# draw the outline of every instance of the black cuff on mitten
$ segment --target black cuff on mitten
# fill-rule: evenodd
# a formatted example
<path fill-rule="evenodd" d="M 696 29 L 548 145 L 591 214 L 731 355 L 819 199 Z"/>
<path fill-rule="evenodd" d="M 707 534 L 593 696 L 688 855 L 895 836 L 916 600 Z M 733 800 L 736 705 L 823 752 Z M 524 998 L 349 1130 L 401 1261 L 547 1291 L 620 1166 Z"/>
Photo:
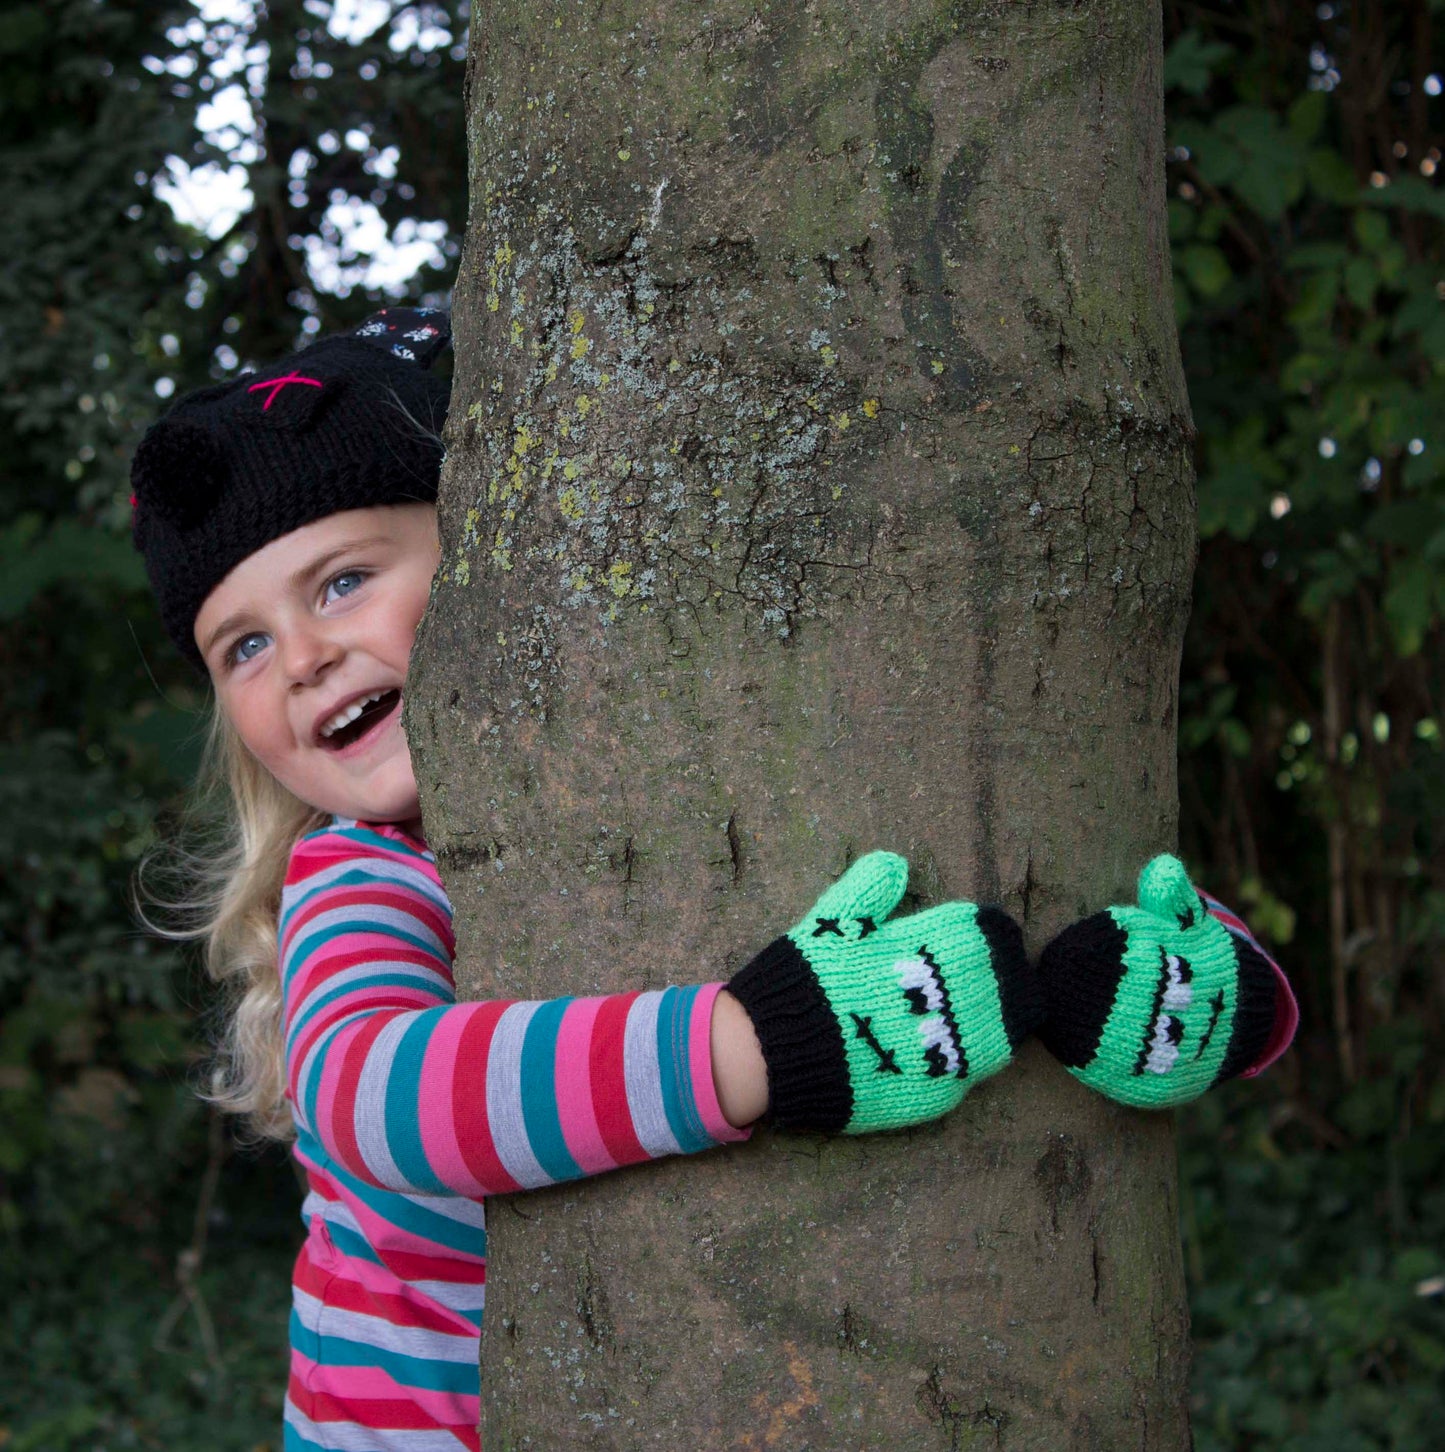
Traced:
<path fill-rule="evenodd" d="M 1101 911 L 1069 926 L 1049 942 L 1040 955 L 1038 977 L 1042 992 L 1053 1009 L 1037 1029 L 1041 1040 L 1055 1058 L 1067 1068 L 1084 1068 L 1094 1059 L 1124 973 L 1128 936 L 1108 911 Z"/>
<path fill-rule="evenodd" d="M 1268 962 L 1259 951 L 1246 940 L 1236 937 L 1234 943 L 1238 972 L 1237 998 L 1229 1046 L 1216 1078 L 1220 1082 L 1239 1075 L 1258 1063 L 1271 1036 L 1276 1014 L 1276 977 Z"/>
<path fill-rule="evenodd" d="M 1027 958 L 1021 928 L 1007 912 L 993 904 L 979 907 L 976 923 L 990 950 L 992 970 L 996 981 L 1005 1033 L 1012 1049 L 1037 1030 L 1044 1017 L 1044 999 L 1038 978 Z"/>
<path fill-rule="evenodd" d="M 750 1016 L 761 1047 L 768 1073 L 771 1119 L 784 1127 L 833 1133 L 843 1131 L 853 1114 L 853 1098 L 842 1031 L 810 966 L 790 937 L 782 936 L 765 948 L 734 976 L 726 986 Z"/>

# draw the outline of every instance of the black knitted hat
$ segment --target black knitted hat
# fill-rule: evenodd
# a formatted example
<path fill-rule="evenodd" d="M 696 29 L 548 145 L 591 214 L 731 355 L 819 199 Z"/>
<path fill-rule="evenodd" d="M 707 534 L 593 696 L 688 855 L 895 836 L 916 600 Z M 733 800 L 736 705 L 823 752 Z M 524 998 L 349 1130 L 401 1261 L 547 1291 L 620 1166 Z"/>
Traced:
<path fill-rule="evenodd" d="M 328 337 L 256 373 L 186 395 L 146 432 L 132 463 L 133 536 L 156 595 L 164 625 L 184 656 L 205 669 L 193 636 L 194 620 L 208 595 L 237 564 L 273 540 L 335 512 L 437 497 L 442 450 L 439 438 L 449 398 L 449 384 L 427 370 L 451 337 L 446 313 L 435 309 L 390 308 L 375 314 L 352 332 Z"/>

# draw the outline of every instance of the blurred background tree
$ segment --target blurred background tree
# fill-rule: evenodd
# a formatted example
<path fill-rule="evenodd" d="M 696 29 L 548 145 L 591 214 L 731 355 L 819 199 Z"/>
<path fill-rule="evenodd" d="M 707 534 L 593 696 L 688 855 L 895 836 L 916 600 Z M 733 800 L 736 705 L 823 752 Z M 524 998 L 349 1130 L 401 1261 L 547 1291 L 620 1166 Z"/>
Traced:
<path fill-rule="evenodd" d="M 300 1202 L 283 1155 L 238 1152 L 191 1093 L 204 1054 L 206 993 L 185 957 L 140 935 L 127 900 L 130 875 L 194 769 L 203 689 L 165 646 L 127 540 L 129 451 L 165 399 L 359 317 L 390 298 L 444 299 L 465 210 L 462 117 L 465 3 L 14 0 L 0 14 L 0 901 L 0 1363 L 0 1444 L 7 1452 L 130 1447 L 278 1448 L 287 1293 Z M 1233 1086 L 1184 1115 L 1184 1235 L 1196 1317 L 1195 1422 L 1200 1449 L 1433 1449 L 1445 1410 L 1445 843 L 1441 617 L 1445 609 L 1445 199 L 1436 54 L 1443 0 L 1166 2 L 1171 216 L 1179 319 L 1199 439 L 1201 561 L 1181 694 L 1182 849 L 1200 879 L 1244 908 L 1290 967 L 1305 1013 L 1297 1050 L 1260 1082 Z"/>

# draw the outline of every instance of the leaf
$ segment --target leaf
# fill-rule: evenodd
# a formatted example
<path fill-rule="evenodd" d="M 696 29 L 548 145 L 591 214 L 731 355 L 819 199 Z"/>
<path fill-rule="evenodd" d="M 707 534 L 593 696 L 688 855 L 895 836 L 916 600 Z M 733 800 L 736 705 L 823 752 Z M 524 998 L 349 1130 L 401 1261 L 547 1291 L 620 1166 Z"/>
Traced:
<path fill-rule="evenodd" d="M 1366 310 L 1372 305 L 1379 280 L 1379 271 L 1371 258 L 1355 257 L 1345 267 L 1343 277 L 1345 294 L 1358 309 Z"/>
<path fill-rule="evenodd" d="M 1352 218 L 1352 227 L 1358 241 L 1368 252 L 1379 252 L 1390 242 L 1390 229 L 1388 221 L 1377 212 L 1361 209 L 1357 209 Z"/>
<path fill-rule="evenodd" d="M 1382 505 L 1375 510 L 1365 527 L 1366 536 L 1382 543 L 1407 547 L 1412 546 L 1418 547 L 1421 541 L 1429 539 L 1441 527 L 1443 510 L 1435 501 L 1407 499 Z"/>
<path fill-rule="evenodd" d="M 1219 248 L 1205 245 L 1185 246 L 1180 255 L 1180 265 L 1189 282 L 1200 295 L 1206 298 L 1218 296 L 1232 281 L 1233 274 L 1223 253 Z"/>
<path fill-rule="evenodd" d="M 1426 631 L 1433 619 L 1432 603 L 1434 573 L 1422 556 L 1412 556 L 1393 562 L 1389 574 L 1389 584 L 1382 601 L 1384 613 L 1399 654 L 1408 657 L 1419 652 Z"/>
<path fill-rule="evenodd" d="M 1305 175 L 1311 189 L 1321 200 L 1336 206 L 1346 206 L 1354 203 L 1359 193 L 1359 183 L 1354 171 L 1340 154 L 1332 148 L 1320 147 L 1311 150 L 1305 160 Z"/>
<path fill-rule="evenodd" d="M 1335 303 L 1339 293 L 1341 280 L 1337 273 L 1320 271 L 1310 275 L 1300 287 L 1295 304 L 1286 314 L 1288 321 L 1297 328 L 1305 328 L 1328 323 L 1332 316 Z"/>
<path fill-rule="evenodd" d="M 1339 243 L 1306 243 L 1290 248 L 1285 257 L 1286 270 L 1336 269 L 1341 268 L 1347 263 L 1351 255 L 1347 247 Z"/>
<path fill-rule="evenodd" d="M 1266 492 L 1259 471 L 1246 461 L 1237 459 L 1201 476 L 1198 483 L 1198 510 L 1200 535 L 1206 539 L 1224 531 L 1239 539 L 1246 539 L 1263 513 Z"/>
<path fill-rule="evenodd" d="M 0 620 L 17 618 L 39 594 L 63 583 L 94 591 L 97 587 L 129 592 L 144 590 L 146 581 L 143 564 L 129 541 L 98 526 L 73 519 L 56 520 L 45 533 L 37 535 L 34 516 L 26 516 L 0 533 Z"/>
<path fill-rule="evenodd" d="M 1194 158 L 1202 177 L 1212 185 L 1222 187 L 1230 185 L 1244 165 L 1244 155 L 1240 148 L 1216 126 L 1199 121 L 1186 119 L 1178 123 L 1173 129 L 1171 137 L 1174 145 L 1186 147 Z"/>
<path fill-rule="evenodd" d="M 1423 451 L 1417 454 L 1407 453 L 1402 471 L 1402 482 L 1408 489 L 1417 490 L 1440 477 L 1445 459 L 1440 449 L 1427 446 Z"/>
<path fill-rule="evenodd" d="M 1231 755 L 1240 760 L 1247 760 L 1252 753 L 1252 739 L 1246 726 L 1236 718 L 1230 716 L 1220 723 L 1219 736 L 1222 744 Z"/>
<path fill-rule="evenodd" d="M 1275 220 L 1303 194 L 1305 182 L 1305 151 L 1299 141 L 1281 126 L 1276 115 L 1263 107 L 1244 105 L 1231 108 L 1218 117 L 1219 130 L 1236 141 L 1244 153 L 1243 162 L 1233 180 L 1235 191 L 1254 210 L 1267 220 Z"/>
<path fill-rule="evenodd" d="M 1287 125 L 1291 136 L 1298 142 L 1309 143 L 1317 137 L 1323 127 L 1327 112 L 1327 102 L 1325 94 L 1320 91 L 1308 91 L 1292 104 L 1287 114 Z"/>
<path fill-rule="evenodd" d="M 1334 376 L 1339 366 L 1338 356 L 1308 351 L 1302 351 L 1291 357 L 1281 370 L 1280 385 L 1289 392 L 1308 392 L 1326 382 Z"/>
<path fill-rule="evenodd" d="M 1445 194 L 1417 176 L 1401 175 L 1391 180 L 1386 187 L 1368 187 L 1359 192 L 1358 199 L 1364 205 L 1376 208 L 1398 208 L 1407 211 L 1445 219 Z"/>
<path fill-rule="evenodd" d="M 1170 198 L 1167 205 L 1170 239 L 1172 243 L 1179 243 L 1189 240 L 1195 231 L 1198 214 L 1194 206 L 1178 198 Z"/>
<path fill-rule="evenodd" d="M 1163 72 L 1163 90 L 1177 89 L 1192 95 L 1200 95 L 1207 89 L 1213 73 L 1232 53 L 1232 47 L 1222 43 L 1205 41 L 1196 29 L 1190 28 L 1182 33 L 1170 48 L 1164 59 Z"/>

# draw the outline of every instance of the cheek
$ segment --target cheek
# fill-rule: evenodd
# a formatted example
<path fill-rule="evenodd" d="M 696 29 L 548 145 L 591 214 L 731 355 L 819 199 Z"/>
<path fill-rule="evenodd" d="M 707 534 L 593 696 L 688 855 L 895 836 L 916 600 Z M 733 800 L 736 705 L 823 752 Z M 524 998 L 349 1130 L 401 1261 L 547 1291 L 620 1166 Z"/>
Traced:
<path fill-rule="evenodd" d="M 413 593 L 396 613 L 397 630 L 395 640 L 395 648 L 401 655 L 404 662 L 408 660 L 415 643 L 415 638 L 429 598 L 429 590 L 423 590 L 419 593 Z"/>
<path fill-rule="evenodd" d="M 275 772 L 290 736 L 284 717 L 260 699 L 238 692 L 222 702 L 222 707 L 245 747 L 263 765 Z"/>

